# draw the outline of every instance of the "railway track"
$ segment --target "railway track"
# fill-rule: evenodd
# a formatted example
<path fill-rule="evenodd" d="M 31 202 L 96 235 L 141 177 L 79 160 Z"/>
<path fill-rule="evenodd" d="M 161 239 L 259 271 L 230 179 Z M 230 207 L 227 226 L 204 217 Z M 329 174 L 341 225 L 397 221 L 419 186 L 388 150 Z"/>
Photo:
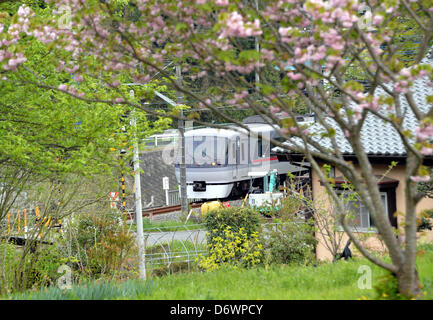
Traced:
<path fill-rule="evenodd" d="M 174 212 L 176 211 L 180 211 L 181 209 L 181 205 L 179 204 L 180 205 L 169 206 L 157 208 L 155 208 L 147 210 L 143 210 L 142 213 L 143 216 L 147 216 L 152 215 L 150 214 L 156 215 Z M 198 208 L 205 202 L 193 202 L 195 203 L 190 203 L 191 208 Z"/>
<path fill-rule="evenodd" d="M 154 215 L 159 215 L 179 211 L 181 210 L 181 205 L 175 205 L 171 206 L 167 206 L 145 210 L 142 210 L 142 216 L 144 217 L 148 217 Z M 191 208 L 198 208 L 205 202 L 194 202 L 189 204 Z M 132 213 L 128 215 L 128 220 L 134 219 L 136 214 Z"/>
<path fill-rule="evenodd" d="M 173 212 L 180 211 L 181 209 L 181 205 L 179 204 L 180 205 L 167 206 L 155 208 L 144 210 L 142 210 L 142 216 L 144 217 L 148 217 L 152 215 L 156 215 L 165 214 Z M 209 200 L 205 201 L 195 202 L 189 203 L 189 204 L 191 208 L 197 208 L 201 207 L 201 205 Z M 243 200 L 243 197 L 239 198 L 227 199 L 224 201 L 238 201 Z M 129 216 L 128 220 L 134 219 L 136 214 L 132 213 L 127 216 Z"/>

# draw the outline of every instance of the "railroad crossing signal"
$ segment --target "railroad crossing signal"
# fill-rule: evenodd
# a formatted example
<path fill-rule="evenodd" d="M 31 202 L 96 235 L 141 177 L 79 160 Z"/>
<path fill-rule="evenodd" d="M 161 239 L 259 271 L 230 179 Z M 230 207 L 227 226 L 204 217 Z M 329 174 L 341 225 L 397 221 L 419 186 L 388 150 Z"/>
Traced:
<path fill-rule="evenodd" d="M 110 192 L 109 194 L 111 201 L 110 205 L 112 209 L 116 209 L 116 203 L 119 199 L 119 193 L 117 192 Z"/>

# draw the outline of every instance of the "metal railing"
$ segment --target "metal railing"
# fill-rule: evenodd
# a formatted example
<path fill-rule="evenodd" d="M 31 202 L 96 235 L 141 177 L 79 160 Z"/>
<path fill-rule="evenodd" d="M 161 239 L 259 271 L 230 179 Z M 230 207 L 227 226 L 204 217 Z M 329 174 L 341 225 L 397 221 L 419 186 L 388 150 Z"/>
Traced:
<path fill-rule="evenodd" d="M 168 193 L 168 204 L 169 206 L 176 205 L 180 204 L 180 198 L 179 191 L 177 190 L 169 190 Z"/>
<path fill-rule="evenodd" d="M 168 193 L 168 206 L 179 205 L 180 203 L 180 199 L 179 190 L 169 190 Z M 201 201 L 201 199 L 189 198 L 187 200 L 189 203 L 194 202 Z"/>
<path fill-rule="evenodd" d="M 143 139 L 146 146 L 149 147 L 155 147 L 168 145 L 172 143 L 177 143 L 177 142 L 179 138 L 178 132 L 173 134 L 164 134 L 156 135 Z"/>

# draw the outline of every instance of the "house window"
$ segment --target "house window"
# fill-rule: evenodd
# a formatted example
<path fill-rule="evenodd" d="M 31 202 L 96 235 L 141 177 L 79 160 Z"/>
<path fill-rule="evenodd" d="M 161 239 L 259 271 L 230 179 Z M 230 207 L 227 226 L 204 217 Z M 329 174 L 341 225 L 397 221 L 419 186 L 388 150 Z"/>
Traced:
<path fill-rule="evenodd" d="M 354 231 L 368 231 L 375 227 L 374 222 L 371 217 L 370 214 L 364 204 L 360 201 L 359 197 L 354 193 L 349 192 L 345 191 L 347 192 L 342 193 L 343 195 L 346 212 L 346 220 L 348 223 L 348 225 L 352 227 Z M 384 206 L 387 217 L 389 215 L 387 193 L 382 191 L 380 194 L 382 202 Z M 338 226 L 342 227 L 341 225 Z"/>

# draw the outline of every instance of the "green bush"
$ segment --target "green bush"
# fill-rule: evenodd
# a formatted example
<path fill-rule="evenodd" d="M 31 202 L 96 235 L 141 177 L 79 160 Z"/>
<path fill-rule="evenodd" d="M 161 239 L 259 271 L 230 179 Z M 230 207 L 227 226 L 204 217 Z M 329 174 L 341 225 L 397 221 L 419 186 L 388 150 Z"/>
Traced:
<path fill-rule="evenodd" d="M 431 223 L 430 219 L 432 219 L 433 217 L 433 209 L 428 209 L 430 210 L 423 210 L 419 215 L 419 217 L 417 223 L 417 230 L 418 232 L 424 230 L 432 230 L 433 226 Z"/>
<path fill-rule="evenodd" d="M 262 239 L 264 254 L 264 262 L 266 265 L 275 264 L 298 264 L 307 265 L 311 263 L 315 260 L 314 248 L 317 243 L 311 228 L 307 223 L 290 221 L 291 222 L 281 222 L 267 225 L 262 235 Z"/>
<path fill-rule="evenodd" d="M 304 198 L 300 197 L 298 193 L 294 192 L 290 192 L 287 196 L 280 201 L 279 205 L 270 207 L 268 214 L 274 218 L 272 223 L 264 225 L 264 229 L 261 239 L 263 246 L 263 262 L 265 265 L 278 264 L 300 264 L 305 265 L 309 264 L 315 260 L 314 249 L 317 243 L 314 234 L 313 225 L 306 220 L 305 213 L 307 207 Z"/>
<path fill-rule="evenodd" d="M 226 226 L 224 230 L 224 236 L 212 236 L 212 242 L 208 244 L 209 255 L 206 257 L 201 256 L 199 262 L 200 267 L 205 270 L 217 270 L 222 264 L 236 267 L 251 267 L 258 264 L 261 260 L 262 254 L 262 246 L 259 240 L 257 231 L 249 235 L 245 233 L 242 227 L 236 232 L 232 231 L 230 226 Z M 214 234 L 219 233 L 220 230 L 214 229 L 212 233 Z"/>
<path fill-rule="evenodd" d="M 245 233 L 249 236 L 256 232 L 260 232 L 261 228 L 260 214 L 252 208 L 248 207 L 244 208 L 238 207 L 232 207 L 228 208 L 223 208 L 211 211 L 206 214 L 204 222 L 207 230 L 209 231 L 208 238 L 208 243 L 212 242 L 215 237 L 224 237 L 226 227 L 229 226 L 232 232 L 237 233 L 242 228 L 244 233 Z"/>
<path fill-rule="evenodd" d="M 231 208 L 222 208 L 208 212 L 205 217 L 205 225 L 208 231 L 207 236 L 207 240 L 209 255 L 200 259 L 199 264 L 202 269 L 209 270 L 213 270 L 218 269 L 221 264 L 227 264 L 235 266 L 251 266 L 256 264 L 260 261 L 261 255 L 261 245 L 258 239 L 258 235 L 261 230 L 260 214 L 255 209 L 251 208 L 229 207 Z"/>
<path fill-rule="evenodd" d="M 29 287 L 36 287 L 36 288 L 54 285 L 59 277 L 62 275 L 57 272 L 59 268 L 63 263 L 62 259 L 63 255 L 61 249 L 55 245 L 46 245 L 34 252 L 35 253 L 30 253 L 28 257 L 31 260 L 34 255 L 35 259 L 33 264 L 29 264 L 30 271 L 28 280 L 29 282 Z"/>
<path fill-rule="evenodd" d="M 425 212 L 427 216 L 427 217 L 432 218 L 433 218 L 433 209 L 427 209 L 429 210 L 425 210 Z"/>
<path fill-rule="evenodd" d="M 419 222 L 418 221 L 417 230 L 418 232 L 424 230 L 432 230 L 433 227 L 431 223 L 428 219 L 424 218 L 421 218 Z"/>
<path fill-rule="evenodd" d="M 287 218 L 292 216 L 303 211 L 305 204 L 302 198 L 297 194 L 291 193 L 279 201 L 279 203 L 270 203 L 261 207 L 256 207 L 258 211 L 266 216 L 271 217 L 275 217 L 283 220 L 287 220 Z"/>
<path fill-rule="evenodd" d="M 57 272 L 62 262 L 62 253 L 60 248 L 54 245 L 39 245 L 35 251 L 29 251 L 23 258 L 23 252 L 24 248 L 8 243 L 5 241 L 0 241 L 0 247 L 1 275 L 0 280 L 1 290 L 9 293 L 11 292 L 37 288 L 53 285 L 61 275 Z"/>
<path fill-rule="evenodd" d="M 149 271 L 151 276 L 154 277 L 159 277 L 177 273 L 184 273 L 192 271 L 198 271 L 197 264 L 184 261 L 178 262 L 176 262 L 176 261 L 169 264 L 163 264 L 155 267 L 151 266 Z"/>
<path fill-rule="evenodd" d="M 4 293 L 8 293 L 13 291 L 15 270 L 17 270 L 21 253 L 20 251 L 16 249 L 16 246 L 4 240 L 0 241 L 0 287 L 0 292 Z"/>
<path fill-rule="evenodd" d="M 101 212 L 99 213 L 82 214 L 77 217 L 74 223 L 70 223 L 64 233 L 66 242 L 68 245 L 70 254 L 76 262 L 74 264 L 75 273 L 79 272 L 81 277 L 88 279 L 111 278 L 121 279 L 136 276 L 137 274 L 135 268 L 136 264 L 134 260 L 136 256 L 135 252 L 136 247 L 134 234 L 128 230 L 128 226 L 122 222 L 122 214 L 114 212 Z"/>

